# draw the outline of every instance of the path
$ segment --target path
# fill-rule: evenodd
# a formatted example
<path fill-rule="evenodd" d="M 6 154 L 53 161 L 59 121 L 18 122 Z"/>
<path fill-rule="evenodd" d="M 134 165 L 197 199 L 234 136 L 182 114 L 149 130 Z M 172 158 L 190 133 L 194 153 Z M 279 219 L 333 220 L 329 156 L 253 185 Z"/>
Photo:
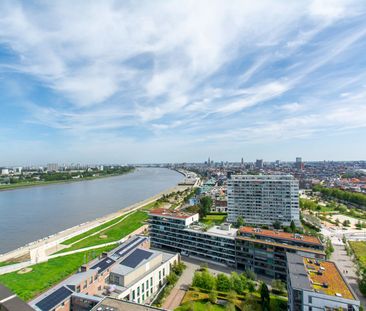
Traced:
<path fill-rule="evenodd" d="M 362 306 L 366 307 L 366 299 L 361 293 L 358 286 L 358 278 L 356 274 L 357 267 L 350 256 L 348 256 L 345 250 L 344 245 L 342 241 L 333 239 L 333 243 L 334 251 L 331 256 L 331 260 L 334 261 L 341 272 L 358 297 L 362 305 Z"/>

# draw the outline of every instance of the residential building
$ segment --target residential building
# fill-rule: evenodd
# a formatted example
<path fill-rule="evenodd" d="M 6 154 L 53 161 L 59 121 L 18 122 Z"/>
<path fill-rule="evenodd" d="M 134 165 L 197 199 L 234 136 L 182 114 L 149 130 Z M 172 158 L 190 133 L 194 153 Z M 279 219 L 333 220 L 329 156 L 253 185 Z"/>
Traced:
<path fill-rule="evenodd" d="M 167 311 L 167 310 L 159 308 L 146 305 L 143 305 L 128 301 L 124 301 L 117 299 L 109 297 L 106 297 L 91 310 L 92 311 L 114 311 L 112 310 L 119 311 Z"/>
<path fill-rule="evenodd" d="M 244 270 L 248 269 L 258 274 L 266 276 L 273 279 L 279 279 L 286 281 L 287 272 L 286 269 L 286 253 L 294 253 L 318 259 L 325 259 L 324 247 L 321 242 L 317 237 L 290 233 L 276 230 L 265 230 L 257 228 L 247 227 L 241 227 L 236 238 L 236 260 L 237 268 Z"/>
<path fill-rule="evenodd" d="M 167 276 L 171 273 L 172 267 L 179 262 L 179 254 L 173 254 L 139 248 L 137 248 L 129 255 L 118 264 L 113 266 L 109 277 L 109 282 L 113 291 L 112 295 L 117 298 L 144 304 L 152 301 L 152 299 L 166 281 Z"/>
<path fill-rule="evenodd" d="M 282 225 L 289 226 L 293 220 L 296 225 L 300 225 L 299 214 L 299 182 L 290 175 L 233 175 L 228 181 L 228 187 L 227 191 L 228 201 L 228 221 L 235 222 L 239 216 L 243 217 L 246 223 L 254 225 L 272 225 L 276 222 L 280 222 Z"/>
<path fill-rule="evenodd" d="M 57 163 L 48 163 L 47 166 L 47 171 L 50 172 L 55 172 L 59 170 L 59 167 Z"/>
<path fill-rule="evenodd" d="M 123 243 L 115 249 L 108 253 L 104 253 L 97 259 L 88 264 L 81 267 L 79 272 L 71 276 L 30 302 L 29 304 L 37 311 L 50 311 L 56 309 L 59 311 L 82 310 L 81 306 L 86 304 L 90 309 L 101 300 L 95 297 L 103 295 L 109 287 L 108 282 L 110 273 L 113 266 L 118 264 L 138 247 L 149 247 L 150 242 L 148 238 L 143 236 L 134 236 Z M 79 310 L 74 306 L 79 305 Z"/>
<path fill-rule="evenodd" d="M 223 264 L 245 270 L 249 269 L 258 274 L 264 275 L 272 278 L 286 280 L 286 252 L 292 252 L 315 258 L 325 258 L 324 247 L 318 238 L 272 230 L 265 230 L 248 227 L 243 227 L 238 230 L 231 227 L 230 223 L 226 223 L 209 228 L 199 223 L 199 215 L 180 212 L 174 212 L 160 208 L 150 211 L 149 218 L 149 228 L 152 247 L 167 249 L 180 253 L 185 256 L 197 257 L 203 260 Z"/>
<path fill-rule="evenodd" d="M 200 226 L 199 222 L 199 215 L 181 212 L 172 212 L 162 208 L 150 210 L 149 217 L 149 229 L 152 247 L 168 249 L 174 251 L 179 252 L 183 255 L 202 258 L 208 261 L 212 261 L 235 267 L 235 243 L 236 229 L 232 229 L 230 224 L 212 227 L 207 230 L 204 226 Z"/>
<path fill-rule="evenodd" d="M 320 310 L 333 311 L 337 310 L 354 311 L 358 311 L 360 307 L 360 302 L 355 294 L 337 267 L 335 263 L 330 261 L 316 260 L 312 258 L 304 257 L 297 254 L 293 254 L 287 253 L 287 267 L 288 279 L 287 283 L 289 302 L 289 311 L 315 311 Z"/>
<path fill-rule="evenodd" d="M 15 295 L 7 288 L 4 286 L 0 284 L 0 311 L 31 311 L 33 310 L 30 306 Z"/>

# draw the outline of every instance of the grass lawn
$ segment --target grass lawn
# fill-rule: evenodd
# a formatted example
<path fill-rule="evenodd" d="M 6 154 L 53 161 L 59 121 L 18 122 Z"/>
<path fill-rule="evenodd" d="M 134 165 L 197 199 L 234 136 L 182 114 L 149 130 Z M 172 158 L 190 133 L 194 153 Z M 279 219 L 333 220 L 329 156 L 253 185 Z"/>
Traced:
<path fill-rule="evenodd" d="M 84 262 L 84 257 L 98 256 L 104 251 L 108 251 L 116 247 L 114 245 L 91 251 L 74 254 L 52 259 L 47 262 L 38 264 L 30 267 L 33 269 L 30 273 L 20 274 L 16 272 L 0 275 L 0 283 L 6 286 L 23 300 L 28 301 L 50 288 L 77 271 L 78 269 Z"/>
<path fill-rule="evenodd" d="M 146 221 L 148 217 L 147 213 L 143 211 L 137 211 L 130 214 L 126 219 L 103 231 L 98 234 L 94 235 L 74 244 L 72 247 L 66 248 L 59 252 L 58 253 L 70 251 L 96 245 L 117 241 L 131 233 L 143 225 L 144 221 Z M 99 230 L 93 231 L 95 232 Z"/>
<path fill-rule="evenodd" d="M 225 310 L 225 307 L 220 305 L 214 305 L 208 302 L 204 301 L 195 301 L 193 302 L 188 302 L 182 305 L 175 309 L 175 311 L 188 311 L 192 310 L 192 306 L 194 311 L 204 311 L 208 310 L 213 311 L 220 311 Z M 210 308 L 210 309 L 207 308 L 211 307 Z"/>
<path fill-rule="evenodd" d="M 349 241 L 349 243 L 355 255 L 355 256 L 360 264 L 361 265 L 364 267 L 366 267 L 366 242 L 362 241 Z"/>
<path fill-rule="evenodd" d="M 17 264 L 17 262 L 12 262 L 6 261 L 4 262 L 0 262 L 0 267 L 7 266 L 8 265 Z"/>
<path fill-rule="evenodd" d="M 209 214 L 205 217 L 199 221 L 207 225 L 211 225 L 215 224 L 217 225 L 222 223 L 226 220 L 227 214 L 225 213 L 221 214 Z"/>

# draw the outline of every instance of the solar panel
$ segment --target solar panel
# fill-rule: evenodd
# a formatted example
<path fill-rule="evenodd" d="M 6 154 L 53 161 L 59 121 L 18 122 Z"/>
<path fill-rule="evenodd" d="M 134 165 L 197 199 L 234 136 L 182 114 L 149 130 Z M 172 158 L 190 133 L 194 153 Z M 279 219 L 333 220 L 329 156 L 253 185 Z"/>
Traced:
<path fill-rule="evenodd" d="M 65 287 L 64 286 L 47 296 L 35 305 L 43 311 L 47 311 L 51 310 L 67 298 L 70 297 L 73 292 Z"/>
<path fill-rule="evenodd" d="M 121 262 L 121 265 L 124 265 L 133 268 L 137 267 L 143 260 L 150 258 L 153 254 L 152 252 L 146 251 L 141 249 L 137 249 L 127 257 Z"/>
<path fill-rule="evenodd" d="M 139 238 L 135 239 L 119 249 L 114 254 L 120 257 L 122 257 L 124 256 L 134 248 L 138 246 L 140 244 L 146 240 L 145 236 L 144 238 L 138 237 Z"/>
<path fill-rule="evenodd" d="M 92 267 L 91 269 L 97 269 L 99 274 L 100 273 L 101 273 L 109 267 L 115 262 L 114 260 L 108 257 L 105 258 L 97 263 L 97 264 Z"/>

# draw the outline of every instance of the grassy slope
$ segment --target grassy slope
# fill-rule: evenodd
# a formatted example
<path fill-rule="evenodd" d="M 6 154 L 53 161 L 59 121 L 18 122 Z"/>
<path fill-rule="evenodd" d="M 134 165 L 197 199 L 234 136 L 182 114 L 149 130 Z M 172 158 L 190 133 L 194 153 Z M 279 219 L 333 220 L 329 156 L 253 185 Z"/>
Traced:
<path fill-rule="evenodd" d="M 131 233 L 143 225 L 144 221 L 147 220 L 148 216 L 146 212 L 140 211 L 136 211 L 128 216 L 125 220 L 103 231 L 99 234 L 92 236 L 74 244 L 71 248 L 66 248 L 58 253 L 65 252 L 78 249 L 101 244 L 117 241 Z M 101 238 L 100 235 L 106 235 L 106 238 Z"/>
<path fill-rule="evenodd" d="M 104 251 L 108 251 L 114 248 L 116 246 L 110 246 L 92 251 L 74 254 L 52 259 L 47 262 L 34 265 L 31 272 L 24 274 L 19 274 L 16 272 L 0 275 L 0 282 L 6 286 L 15 293 L 23 300 L 28 301 L 35 297 L 77 271 L 80 266 L 84 263 L 84 256 L 90 256 L 92 255 L 97 256 Z"/>
<path fill-rule="evenodd" d="M 362 266 L 366 267 L 366 242 L 362 241 L 349 241 L 349 243 L 357 259 Z"/>

